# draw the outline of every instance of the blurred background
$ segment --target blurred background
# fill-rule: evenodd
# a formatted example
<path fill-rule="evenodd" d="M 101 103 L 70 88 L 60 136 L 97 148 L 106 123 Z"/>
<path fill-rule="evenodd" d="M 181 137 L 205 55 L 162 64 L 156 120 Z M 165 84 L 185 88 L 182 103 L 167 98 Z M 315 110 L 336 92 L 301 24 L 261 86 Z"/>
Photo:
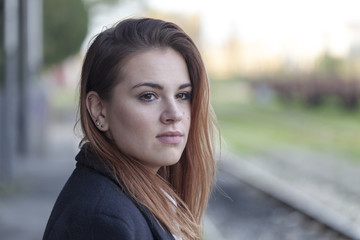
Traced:
<path fill-rule="evenodd" d="M 353 212 L 360 213 L 355 203 L 358 199 L 360 181 L 358 174 L 360 159 L 360 14 L 360 2 L 356 0 L 272 0 L 225 0 L 221 1 L 191 0 L 174 1 L 156 0 L 0 0 L 0 180 L 0 239 L 39 239 L 58 193 L 74 167 L 74 158 L 81 135 L 75 128 L 78 90 L 82 60 L 91 40 L 97 33 L 123 19 L 130 17 L 153 17 L 175 22 L 193 38 L 202 53 L 211 83 L 212 104 L 218 117 L 222 138 L 221 145 L 222 153 L 220 161 L 228 162 L 228 153 L 237 157 L 230 164 L 249 163 L 281 179 L 309 195 L 320 193 L 319 201 L 325 203 L 340 196 L 336 203 L 329 203 L 331 208 L 339 208 L 341 213 Z M 222 228 L 208 213 L 212 228 Z M 351 216 L 350 221 L 360 223 L 358 218 Z M 338 189 L 352 189 L 343 194 Z M 291 171 L 303 169 L 301 173 Z M 227 239 L 231 237 L 217 237 Z"/>

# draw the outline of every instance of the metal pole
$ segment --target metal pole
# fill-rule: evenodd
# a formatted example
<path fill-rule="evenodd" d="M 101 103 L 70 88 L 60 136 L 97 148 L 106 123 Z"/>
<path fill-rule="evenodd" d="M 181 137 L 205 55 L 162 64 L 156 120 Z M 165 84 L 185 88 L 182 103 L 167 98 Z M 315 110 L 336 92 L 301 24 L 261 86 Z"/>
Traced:
<path fill-rule="evenodd" d="M 10 179 L 12 176 L 12 165 L 16 156 L 17 130 L 17 114 L 18 94 L 17 90 L 18 72 L 18 50 L 19 44 L 18 39 L 18 30 L 19 22 L 18 20 L 19 4 L 18 0 L 5 0 L 4 5 L 4 38 L 5 64 L 4 99 L 3 126 L 5 139 L 3 139 L 3 156 L 1 156 L 1 177 L 5 179 Z"/>
<path fill-rule="evenodd" d="M 28 63 L 27 59 L 28 59 L 28 30 L 27 22 L 28 14 L 28 6 L 27 1 L 20 0 L 19 31 L 19 53 L 20 57 L 19 68 L 20 68 L 19 75 L 19 90 L 18 119 L 19 117 L 18 125 L 18 129 L 17 133 L 18 135 L 17 142 L 16 147 L 17 145 L 16 151 L 23 156 L 27 154 L 28 150 L 28 133 L 27 129 L 28 129 L 26 120 L 28 116 L 29 102 L 29 80 L 28 82 L 29 76 Z"/>
<path fill-rule="evenodd" d="M 42 59 L 42 0 L 20 0 L 21 12 L 20 23 L 21 63 L 21 75 L 19 88 L 20 92 L 19 97 L 19 124 L 17 149 L 19 153 L 26 157 L 34 151 L 39 150 L 35 147 L 41 144 L 41 138 L 39 131 L 33 131 L 33 129 L 39 129 L 37 118 L 41 117 L 36 115 L 41 107 L 36 99 L 39 99 L 39 90 L 37 86 L 39 82 Z"/>
<path fill-rule="evenodd" d="M 24 38 L 24 71 L 26 74 L 23 78 L 24 96 L 23 100 L 24 114 L 21 119 L 24 127 L 24 137 L 22 142 L 23 146 L 23 152 L 26 154 L 33 152 L 39 153 L 43 147 L 43 137 L 40 129 L 46 126 L 39 126 L 42 122 L 44 108 L 43 103 L 42 94 L 40 87 L 40 72 L 42 68 L 42 0 L 22 0 L 26 11 L 24 14 L 24 31 L 25 29 Z"/>
<path fill-rule="evenodd" d="M 43 17 L 43 4 L 42 0 L 28 0 L 28 6 L 27 33 L 28 39 L 27 43 L 28 53 L 27 64 L 29 73 L 28 84 L 28 95 L 31 105 L 28 109 L 28 113 L 31 118 L 28 124 L 28 132 L 30 137 L 35 135 L 36 139 L 36 145 L 29 146 L 39 154 L 43 150 L 44 146 L 44 137 L 41 132 L 44 131 L 45 126 L 43 125 L 44 121 L 44 104 L 43 90 L 40 81 L 40 73 L 42 69 L 43 43 L 43 23 L 42 25 Z M 34 127 L 35 125 L 39 132 L 31 132 L 30 130 Z M 29 143 L 34 142 L 33 139 L 28 139 Z"/>
<path fill-rule="evenodd" d="M 5 112 L 4 109 L 4 103 L 5 95 L 4 84 L 5 86 L 4 79 L 5 75 L 4 70 L 5 68 L 4 63 L 5 65 L 4 38 L 5 34 L 4 27 L 4 11 L 5 13 L 4 6 L 4 0 L 0 0 L 0 39 L 0 45 L 1 43 L 0 50 L 0 81 L 0 112 Z M 1 180 L 2 172 L 2 166 L 4 151 L 5 135 L 4 128 L 0 128 L 0 178 Z M 3 118 L 0 118 L 0 126 L 4 126 L 4 122 Z"/>

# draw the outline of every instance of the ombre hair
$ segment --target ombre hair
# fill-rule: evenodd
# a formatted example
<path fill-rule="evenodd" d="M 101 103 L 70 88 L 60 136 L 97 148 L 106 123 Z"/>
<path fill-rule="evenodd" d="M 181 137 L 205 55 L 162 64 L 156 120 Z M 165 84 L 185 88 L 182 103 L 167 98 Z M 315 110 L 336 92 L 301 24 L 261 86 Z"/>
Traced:
<path fill-rule="evenodd" d="M 214 123 L 216 119 L 209 101 L 209 83 L 203 62 L 199 52 L 191 38 L 176 24 L 156 19 L 142 18 L 140 19 L 128 19 L 120 22 L 113 27 L 105 30 L 96 36 L 88 50 L 83 65 L 81 79 L 79 108 L 80 120 L 83 137 L 81 144 L 89 147 L 99 155 L 99 159 L 106 165 L 130 197 L 142 206 L 146 207 L 162 226 L 167 228 L 172 233 L 184 239 L 202 239 L 202 219 L 215 178 L 215 158 Z M 187 143 L 180 159 L 175 165 L 161 167 L 156 175 L 147 170 L 141 162 L 121 152 L 114 142 L 96 127 L 86 107 L 86 96 L 91 91 L 95 91 L 103 101 L 111 101 L 114 88 L 122 80 L 123 66 L 128 62 L 130 58 L 142 52 L 153 49 L 163 49 L 170 48 L 180 53 L 186 63 L 192 86 L 191 115 L 191 123 Z M 171 196 L 176 202 L 175 206 L 164 192 Z"/>

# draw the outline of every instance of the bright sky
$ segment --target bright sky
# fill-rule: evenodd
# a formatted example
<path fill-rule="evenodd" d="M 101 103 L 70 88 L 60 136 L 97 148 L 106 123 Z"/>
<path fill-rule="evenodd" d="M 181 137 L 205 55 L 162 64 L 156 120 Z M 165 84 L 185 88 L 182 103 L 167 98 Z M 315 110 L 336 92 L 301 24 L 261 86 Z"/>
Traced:
<path fill-rule="evenodd" d="M 347 24 L 354 22 L 360 22 L 360 0 L 223 0 L 219 1 L 203 0 L 183 0 L 179 1 L 157 0 L 149 0 L 151 6 L 167 11 L 186 12 L 199 12 L 203 20 L 203 30 L 205 36 L 212 36 L 207 39 L 215 44 L 225 40 L 232 31 L 237 31 L 239 38 L 243 41 L 265 44 L 272 48 L 285 47 L 290 52 L 293 47 L 311 51 L 317 49 L 325 44 L 336 52 L 341 53 L 345 50 L 348 40 Z"/>
<path fill-rule="evenodd" d="M 201 20 L 201 27 L 203 43 L 208 47 L 221 45 L 231 34 L 235 33 L 242 42 L 263 46 L 275 54 L 283 51 L 292 56 L 311 55 L 315 54 L 327 48 L 337 55 L 347 54 L 350 38 L 348 24 L 353 23 L 360 24 L 360 0 L 223 0 L 219 1 L 207 0 L 144 0 L 149 7 L 168 12 L 187 13 L 199 13 Z M 141 16 L 141 9 L 135 1 L 129 1 L 123 0 L 127 3 L 118 8 L 114 7 L 110 11 L 106 9 L 106 14 L 99 15 L 90 29 L 90 35 L 94 35 L 103 26 L 126 17 Z"/>

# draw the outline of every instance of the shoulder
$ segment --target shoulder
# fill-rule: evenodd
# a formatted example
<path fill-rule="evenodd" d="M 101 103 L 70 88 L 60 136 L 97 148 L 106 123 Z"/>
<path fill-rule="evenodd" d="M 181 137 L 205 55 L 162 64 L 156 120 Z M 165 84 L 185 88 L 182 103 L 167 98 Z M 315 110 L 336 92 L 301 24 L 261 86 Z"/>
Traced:
<path fill-rule="evenodd" d="M 56 202 L 51 215 L 45 232 L 44 239 L 141 239 L 152 239 L 151 231 L 144 216 L 137 206 L 121 190 L 121 188 L 109 178 L 91 169 L 87 168 L 78 167 L 73 173 L 64 187 Z"/>

